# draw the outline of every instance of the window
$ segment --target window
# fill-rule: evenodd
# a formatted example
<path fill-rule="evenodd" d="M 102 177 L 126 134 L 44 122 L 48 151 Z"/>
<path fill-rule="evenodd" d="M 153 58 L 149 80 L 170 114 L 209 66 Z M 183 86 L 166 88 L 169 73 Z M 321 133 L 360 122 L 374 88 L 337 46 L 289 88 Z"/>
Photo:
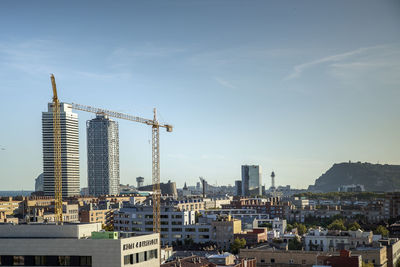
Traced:
<path fill-rule="evenodd" d="M 275 259 L 273 258 L 271 258 L 270 261 L 271 263 L 275 263 Z"/>
<path fill-rule="evenodd" d="M 293 259 L 289 259 L 289 264 L 293 264 L 294 262 L 294 260 Z"/>

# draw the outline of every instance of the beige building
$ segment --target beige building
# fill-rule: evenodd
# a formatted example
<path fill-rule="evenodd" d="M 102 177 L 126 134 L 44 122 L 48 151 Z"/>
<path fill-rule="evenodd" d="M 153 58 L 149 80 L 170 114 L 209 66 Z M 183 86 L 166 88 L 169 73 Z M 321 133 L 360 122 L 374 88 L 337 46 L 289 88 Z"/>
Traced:
<path fill-rule="evenodd" d="M 234 240 L 234 235 L 242 232 L 241 224 L 241 220 L 230 218 L 232 217 L 228 215 L 228 216 L 220 218 L 216 221 L 212 221 L 212 223 L 211 223 L 215 242 L 217 243 L 219 247 L 226 249 L 226 250 L 229 249 L 230 245 Z"/>
<path fill-rule="evenodd" d="M 11 197 L 5 197 L 0 200 L 0 212 L 4 212 L 5 215 L 14 215 L 18 213 L 21 208 L 21 206 L 22 200 L 18 200 L 14 199 Z"/>
<path fill-rule="evenodd" d="M 0 259 L 1 265 L 10 266 L 18 265 L 21 266 L 78 266 L 111 267 L 133 266 L 142 267 L 159 267 L 159 234 L 132 235 L 132 233 L 100 232 L 101 228 L 101 224 L 96 224 L 66 224 L 62 225 L 46 224 L 0 225 Z"/>
<path fill-rule="evenodd" d="M 388 260 L 387 249 L 384 245 L 383 247 L 375 247 L 357 248 L 356 250 L 352 250 L 352 255 L 361 255 L 362 257 L 363 262 L 367 263 L 371 263 L 376 267 L 387 267 L 388 265 Z"/>
<path fill-rule="evenodd" d="M 107 209 L 109 210 L 81 210 L 79 213 L 79 218 L 80 222 L 85 223 L 100 223 L 106 225 L 111 225 L 112 221 L 113 210 Z"/>

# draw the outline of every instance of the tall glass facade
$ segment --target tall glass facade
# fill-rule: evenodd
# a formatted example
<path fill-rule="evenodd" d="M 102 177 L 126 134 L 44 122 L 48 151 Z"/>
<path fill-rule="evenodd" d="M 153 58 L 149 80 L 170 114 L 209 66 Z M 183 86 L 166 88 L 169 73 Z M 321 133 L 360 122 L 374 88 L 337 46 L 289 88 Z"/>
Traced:
<path fill-rule="evenodd" d="M 89 194 L 94 196 L 105 195 L 117 195 L 119 191 L 120 174 L 119 167 L 119 142 L 118 123 L 111 120 L 102 114 L 97 114 L 95 119 L 87 121 L 87 146 L 88 168 L 88 182 Z"/>

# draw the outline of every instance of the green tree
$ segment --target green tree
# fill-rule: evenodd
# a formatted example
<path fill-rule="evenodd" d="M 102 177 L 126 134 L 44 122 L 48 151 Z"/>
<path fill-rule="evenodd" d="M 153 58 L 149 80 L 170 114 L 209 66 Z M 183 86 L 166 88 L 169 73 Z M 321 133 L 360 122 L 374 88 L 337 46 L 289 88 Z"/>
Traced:
<path fill-rule="evenodd" d="M 303 224 L 295 222 L 293 225 L 294 228 L 297 228 L 298 234 L 301 235 L 305 234 L 307 231 L 307 227 Z"/>
<path fill-rule="evenodd" d="M 303 247 L 301 242 L 296 238 L 292 239 L 290 239 L 288 243 L 288 249 L 291 250 L 302 250 Z"/>
<path fill-rule="evenodd" d="M 355 231 L 362 228 L 361 227 L 355 220 L 354 222 L 348 225 L 348 230 Z"/>
<path fill-rule="evenodd" d="M 261 227 L 265 227 L 271 229 L 272 227 L 272 223 L 268 223 L 266 222 L 259 225 Z"/>
<path fill-rule="evenodd" d="M 337 219 L 335 220 L 330 224 L 326 227 L 330 230 L 346 230 L 346 228 L 344 224 L 342 219 Z"/>
<path fill-rule="evenodd" d="M 240 248 L 244 248 L 246 245 L 246 241 L 243 237 L 242 239 L 236 238 L 232 244 L 230 245 L 230 249 L 231 253 L 236 254 L 238 254 Z"/>
<path fill-rule="evenodd" d="M 287 224 L 286 229 L 288 231 L 290 231 L 294 228 L 293 225 L 289 224 Z"/>
<path fill-rule="evenodd" d="M 389 233 L 389 230 L 385 227 L 383 225 L 379 225 L 375 230 L 374 232 L 375 234 L 379 234 L 383 236 L 384 237 L 388 237 Z"/>
<path fill-rule="evenodd" d="M 106 231 L 114 231 L 114 229 L 113 225 L 109 224 L 110 225 L 102 224 L 102 229 Z"/>

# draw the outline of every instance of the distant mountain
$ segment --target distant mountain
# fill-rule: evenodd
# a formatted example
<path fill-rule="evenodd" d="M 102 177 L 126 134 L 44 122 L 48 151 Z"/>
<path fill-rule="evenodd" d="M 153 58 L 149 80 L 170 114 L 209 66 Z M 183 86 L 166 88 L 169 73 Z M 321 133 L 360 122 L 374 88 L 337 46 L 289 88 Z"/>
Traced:
<path fill-rule="evenodd" d="M 348 162 L 350 163 L 341 163 L 335 164 L 324 174 L 315 181 L 315 185 L 311 185 L 308 190 L 326 192 L 338 191 L 338 187 L 342 185 L 359 184 L 364 185 L 366 191 L 393 191 L 400 190 L 400 165 L 389 165 L 387 164 L 383 165 L 379 164 L 363 163 L 359 162 L 355 163 Z"/>

